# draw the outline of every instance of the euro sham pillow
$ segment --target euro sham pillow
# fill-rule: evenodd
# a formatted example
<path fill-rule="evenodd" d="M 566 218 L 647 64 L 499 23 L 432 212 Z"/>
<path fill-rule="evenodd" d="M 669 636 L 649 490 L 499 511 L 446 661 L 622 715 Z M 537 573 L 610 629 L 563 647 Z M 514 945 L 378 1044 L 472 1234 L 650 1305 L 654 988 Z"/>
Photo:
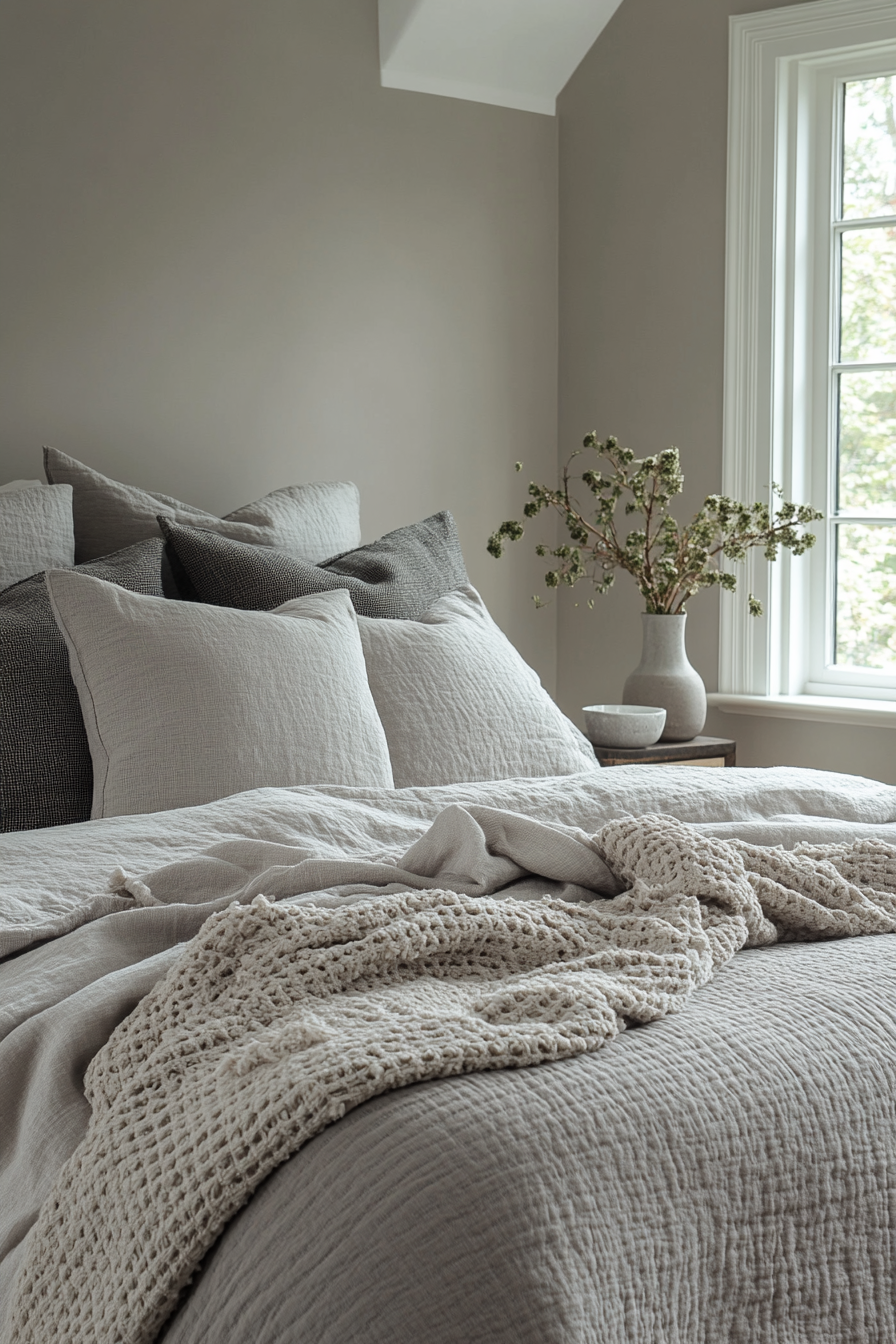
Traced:
<path fill-rule="evenodd" d="M 0 592 L 0 831 L 14 831 L 80 822 L 90 818 L 93 786 L 91 758 L 77 692 L 71 677 L 67 648 L 53 615 L 43 572 Z M 73 572 L 161 599 L 167 588 L 164 565 L 164 544 L 160 536 L 80 567 Z"/>
<path fill-rule="evenodd" d="M 150 492 L 112 480 L 55 448 L 44 447 L 44 470 L 48 481 L 72 486 L 76 562 L 82 563 L 158 534 L 158 514 L 248 543 L 277 547 L 293 556 L 315 561 L 358 545 L 360 538 L 360 502 L 357 487 L 349 482 L 317 482 L 282 488 L 221 518 L 166 495 Z"/>
<path fill-rule="evenodd" d="M 269 610 L 302 595 L 341 588 L 349 591 L 356 611 L 363 616 L 393 619 L 413 619 L 426 610 L 439 596 L 468 581 L 454 519 L 443 511 L 420 522 L 392 531 L 378 540 L 315 565 L 291 558 L 276 550 L 247 545 L 159 517 L 159 525 L 167 541 L 173 574 L 183 596 L 204 603 L 253 610 Z"/>
<path fill-rule="evenodd" d="M 0 490 L 0 590 L 51 567 L 69 566 L 74 563 L 74 541 L 71 487 L 66 485 L 47 487 L 38 482 L 36 486 L 24 483 L 18 489 Z"/>
<path fill-rule="evenodd" d="M 137 595 L 74 571 L 54 571 L 46 577 L 53 611 L 66 642 L 93 760 L 93 818 L 153 812 L 195 805 L 261 786 L 316 785 L 393 786 L 387 744 L 368 684 L 355 614 L 346 591 L 317 594 L 293 603 L 288 614 L 251 613 Z"/>
<path fill-rule="evenodd" d="M 528 666 L 492 619 L 476 589 L 467 585 L 440 598 L 417 621 L 389 622 L 358 618 L 369 683 L 387 737 L 395 787 L 439 785 L 495 779 L 570 775 L 599 768 L 592 746 L 546 693 L 533 669 Z"/>

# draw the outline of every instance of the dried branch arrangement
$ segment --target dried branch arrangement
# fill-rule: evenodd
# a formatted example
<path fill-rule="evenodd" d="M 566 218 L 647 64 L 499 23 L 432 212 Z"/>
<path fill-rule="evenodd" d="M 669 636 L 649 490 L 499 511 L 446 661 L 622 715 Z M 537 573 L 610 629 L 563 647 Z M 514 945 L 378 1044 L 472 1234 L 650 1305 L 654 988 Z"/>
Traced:
<path fill-rule="evenodd" d="M 815 543 L 816 537 L 805 527 L 824 516 L 811 506 L 781 501 L 774 513 L 766 503 L 746 505 L 720 495 L 709 495 L 688 525 L 682 526 L 667 512 L 671 500 L 682 492 L 684 480 L 677 447 L 639 460 L 613 436 L 601 442 L 593 432 L 566 463 L 559 489 L 531 482 L 523 512 L 530 520 L 546 509 L 555 509 L 561 516 L 572 543 L 551 548 L 539 543 L 535 553 L 558 562 L 544 574 L 549 590 L 588 578 L 597 594 L 607 593 L 619 568 L 633 576 L 650 614 L 683 614 L 687 600 L 702 589 L 716 586 L 734 592 L 737 576 L 721 564 L 742 561 L 750 550 L 761 546 L 768 561 L 776 560 L 781 546 L 800 556 Z M 512 520 L 502 523 L 488 541 L 488 551 L 500 559 L 506 541 L 517 541 L 525 534 L 522 523 Z M 600 462 L 574 476 L 571 467 L 584 450 L 594 450 Z M 622 502 L 622 519 L 639 516 L 637 525 L 625 532 L 617 508 Z M 762 615 L 762 604 L 751 593 L 748 599 L 751 615 Z M 580 504 L 575 495 L 579 481 L 590 495 L 587 505 Z"/>

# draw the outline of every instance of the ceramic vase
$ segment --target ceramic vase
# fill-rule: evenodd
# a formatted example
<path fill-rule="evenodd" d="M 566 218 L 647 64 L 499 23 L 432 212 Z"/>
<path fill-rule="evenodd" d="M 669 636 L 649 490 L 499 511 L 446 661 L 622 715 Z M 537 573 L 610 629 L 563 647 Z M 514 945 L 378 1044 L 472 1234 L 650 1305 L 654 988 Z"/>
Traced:
<path fill-rule="evenodd" d="M 641 661 L 625 682 L 622 699 L 624 704 L 657 706 L 666 709 L 666 722 L 660 741 L 685 741 L 697 736 L 704 726 L 707 706 L 705 687 L 699 675 L 688 661 L 685 648 L 686 615 L 658 615 L 644 613 L 642 617 L 643 643 Z"/>

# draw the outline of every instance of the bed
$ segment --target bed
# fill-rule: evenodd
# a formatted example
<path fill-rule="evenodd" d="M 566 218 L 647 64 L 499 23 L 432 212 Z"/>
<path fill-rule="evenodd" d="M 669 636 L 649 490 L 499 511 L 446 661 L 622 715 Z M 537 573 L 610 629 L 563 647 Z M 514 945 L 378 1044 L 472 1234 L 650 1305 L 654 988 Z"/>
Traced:
<path fill-rule="evenodd" d="M 896 940 L 896 790 L 870 780 L 812 771 L 587 766 L 579 740 L 543 709 L 536 734 L 512 726 L 520 698 L 536 714 L 533 675 L 508 659 L 465 581 L 446 524 L 430 520 L 411 568 L 419 587 L 423 553 L 450 569 L 447 594 L 416 593 L 436 618 L 369 615 L 365 648 L 392 778 L 380 779 L 382 744 L 367 717 L 369 781 L 258 785 L 251 756 L 197 743 L 204 769 L 187 771 L 145 753 L 158 723 L 149 709 L 138 763 L 118 740 L 120 669 L 102 682 L 90 658 L 118 620 L 149 649 L 162 595 L 141 592 L 142 604 L 51 575 L 50 592 L 75 682 L 94 694 L 95 722 L 82 724 L 81 762 L 68 768 L 68 806 L 92 809 L 93 819 L 10 828 L 0 838 L 0 1143 L 0 1339 L 222 1341 L 633 1344 L 865 1342 L 896 1339 Z M 240 919 L 295 920 L 302 929 L 412 895 L 419 909 L 487 909 L 495 919 L 601 918 L 632 884 L 606 837 L 649 817 L 635 850 L 665 827 L 714 864 L 803 864 L 829 885 L 813 899 L 823 923 L 811 928 L 775 912 L 771 878 L 751 883 L 775 934 L 712 960 L 703 935 L 725 937 L 734 915 L 714 916 L 702 930 L 672 929 L 697 971 L 683 993 L 649 1012 L 614 1013 L 605 1037 L 533 1067 L 472 1067 L 371 1093 L 267 1167 L 158 1310 L 144 1312 L 140 1257 L 168 1216 L 149 1202 L 126 1229 L 141 1232 L 131 1316 L 109 1315 L 94 1278 L 74 1292 L 84 1254 L 39 1260 L 61 1181 L 89 1146 L 85 1073 L 147 1010 L 209 930 Z M 259 590 L 268 608 L 315 598 L 289 596 L 308 573 L 239 547 L 263 545 L 167 518 L 168 542 L 197 603 L 252 620 Z M 459 638 L 459 667 L 487 643 L 482 695 L 499 673 L 510 707 L 481 750 L 462 734 L 462 706 L 433 708 L 434 677 Z M 326 613 L 343 639 L 346 590 L 362 605 L 391 565 L 388 601 L 412 601 L 392 549 L 372 579 L 369 559 L 344 563 Z M 114 1258 L 104 1200 L 93 1198 L 88 1234 Z M 124 640 L 112 641 L 98 660 L 106 670 Z M 94 787 L 84 789 L 83 751 L 88 750 Z M 139 696 L 151 700 L 152 660 Z M 634 922 L 648 920 L 650 887 Z M 35 1316 L 20 1309 L 28 1283 Z M 122 1153 L 135 1134 L 118 1131 Z"/>

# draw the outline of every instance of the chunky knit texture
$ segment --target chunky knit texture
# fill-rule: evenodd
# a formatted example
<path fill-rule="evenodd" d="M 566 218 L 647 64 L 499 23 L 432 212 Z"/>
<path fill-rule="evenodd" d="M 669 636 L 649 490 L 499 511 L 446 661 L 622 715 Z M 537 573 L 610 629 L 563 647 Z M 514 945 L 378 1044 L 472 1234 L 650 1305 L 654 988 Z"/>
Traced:
<path fill-rule="evenodd" d="M 896 931 L 896 848 L 877 841 L 785 851 L 707 838 L 669 817 L 644 817 L 609 823 L 596 837 L 606 864 L 632 888 L 615 899 L 574 906 L 554 899 L 529 904 L 432 891 L 402 893 L 339 909 L 272 905 L 263 897 L 212 916 L 166 976 L 119 1027 L 89 1067 L 85 1087 L 94 1112 L 86 1139 L 63 1169 L 32 1233 L 8 1321 L 10 1337 L 20 1343 L 146 1344 L 154 1339 L 210 1245 L 263 1178 L 314 1134 L 371 1096 L 421 1080 L 480 1070 L 524 1066 L 597 1049 L 629 1021 L 648 1022 L 684 1007 L 689 995 L 743 946 Z"/>

